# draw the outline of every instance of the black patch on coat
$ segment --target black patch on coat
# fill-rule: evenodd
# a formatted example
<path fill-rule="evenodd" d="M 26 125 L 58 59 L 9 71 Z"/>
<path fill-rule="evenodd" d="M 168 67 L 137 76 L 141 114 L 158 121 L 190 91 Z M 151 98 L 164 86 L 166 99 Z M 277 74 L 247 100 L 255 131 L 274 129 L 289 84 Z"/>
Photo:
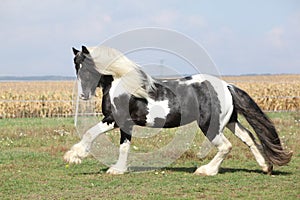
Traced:
<path fill-rule="evenodd" d="M 147 104 L 148 104 L 147 100 L 143 98 L 138 98 L 134 96 L 131 96 L 129 103 L 129 113 L 132 120 L 136 125 L 145 126 L 146 124 L 146 117 L 149 112 L 147 108 Z"/>
<path fill-rule="evenodd" d="M 109 94 L 109 89 L 110 91 L 112 80 L 113 82 L 113 77 L 109 75 L 101 75 L 100 82 L 99 80 L 98 87 L 102 87 L 102 112 L 104 116 L 103 121 L 102 119 L 103 124 L 105 122 L 109 124 L 114 122 L 114 119 L 112 113 L 112 107 Z"/>
<path fill-rule="evenodd" d="M 192 80 L 193 77 L 191 76 L 187 76 L 182 78 L 179 80 L 182 81 Z"/>
<path fill-rule="evenodd" d="M 209 81 L 205 81 L 201 83 L 196 83 L 192 84 L 195 90 L 198 95 L 199 109 L 199 114 L 198 125 L 209 140 L 212 141 L 219 132 L 220 130 L 220 118 L 221 108 L 217 93 L 212 85 Z"/>
<path fill-rule="evenodd" d="M 115 106 L 116 107 L 112 107 L 112 112 L 115 120 L 119 127 L 122 128 L 126 126 L 130 126 L 133 125 L 132 122 L 129 112 L 129 105 L 130 95 L 126 93 L 112 99 L 113 103 Z"/>
<path fill-rule="evenodd" d="M 219 119 L 221 111 L 220 103 L 216 92 L 213 87 L 209 81 L 205 81 L 200 83 L 194 83 L 189 85 L 181 84 L 177 81 L 169 81 L 165 82 L 155 83 L 156 90 L 149 93 L 149 96 L 156 101 L 160 101 L 167 100 L 169 101 L 168 105 L 170 109 L 170 111 L 166 118 L 167 119 L 156 119 L 155 122 L 154 127 L 160 127 L 169 128 L 176 127 L 190 123 L 196 120 L 199 126 L 205 135 L 211 140 L 219 133 L 220 124 Z"/>

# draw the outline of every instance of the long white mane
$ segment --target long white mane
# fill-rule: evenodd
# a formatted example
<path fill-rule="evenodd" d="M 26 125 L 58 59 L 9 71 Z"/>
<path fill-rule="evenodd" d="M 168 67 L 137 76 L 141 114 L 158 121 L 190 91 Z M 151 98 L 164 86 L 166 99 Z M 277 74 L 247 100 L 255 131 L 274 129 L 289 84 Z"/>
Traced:
<path fill-rule="evenodd" d="M 95 65 L 95 68 L 99 73 L 107 75 L 112 75 L 116 79 L 121 79 L 121 83 L 123 87 L 127 90 L 127 92 L 137 97 L 146 98 L 148 97 L 148 92 L 154 89 L 154 80 L 148 75 L 142 72 L 139 65 L 138 65 L 126 57 L 124 54 L 117 50 L 109 47 L 103 46 L 98 46 L 94 47 L 86 47 L 90 53 L 91 58 Z"/>

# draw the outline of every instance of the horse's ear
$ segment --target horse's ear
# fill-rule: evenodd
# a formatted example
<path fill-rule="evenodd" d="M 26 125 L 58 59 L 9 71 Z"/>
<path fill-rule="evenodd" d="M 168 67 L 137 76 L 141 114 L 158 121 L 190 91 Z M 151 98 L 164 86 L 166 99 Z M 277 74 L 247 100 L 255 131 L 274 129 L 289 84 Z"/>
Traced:
<path fill-rule="evenodd" d="M 89 54 L 89 53 L 88 49 L 84 46 L 82 46 L 82 52 L 85 54 Z"/>
<path fill-rule="evenodd" d="M 72 48 L 74 55 L 77 55 L 78 52 L 81 52 L 73 47 Z"/>

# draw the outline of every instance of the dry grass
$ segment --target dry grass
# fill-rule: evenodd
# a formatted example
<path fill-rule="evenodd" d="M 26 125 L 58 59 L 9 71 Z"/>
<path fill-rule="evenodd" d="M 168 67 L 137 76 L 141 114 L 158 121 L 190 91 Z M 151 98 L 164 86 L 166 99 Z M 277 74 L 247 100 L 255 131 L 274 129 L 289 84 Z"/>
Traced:
<path fill-rule="evenodd" d="M 59 82 L 0 82 L 0 118 L 12 118 L 35 117 L 54 117 L 61 116 L 63 117 L 72 116 L 74 112 L 73 100 L 74 82 L 70 81 L 63 81 Z M 256 101 L 263 110 L 272 111 L 277 111 L 281 110 L 288 111 L 295 111 L 300 110 L 300 75 L 274 75 L 272 76 L 245 76 L 223 77 L 226 81 L 234 84 L 248 92 Z M 96 105 L 96 112 L 101 112 L 101 98 L 97 98 Z M 100 90 L 98 90 L 96 95 L 101 96 Z"/>
<path fill-rule="evenodd" d="M 259 105 L 263 110 L 270 111 L 296 111 L 300 110 L 300 75 L 274 75 L 270 76 L 244 76 L 228 77 L 224 77 L 225 81 L 232 83 L 237 86 L 249 93 Z"/>

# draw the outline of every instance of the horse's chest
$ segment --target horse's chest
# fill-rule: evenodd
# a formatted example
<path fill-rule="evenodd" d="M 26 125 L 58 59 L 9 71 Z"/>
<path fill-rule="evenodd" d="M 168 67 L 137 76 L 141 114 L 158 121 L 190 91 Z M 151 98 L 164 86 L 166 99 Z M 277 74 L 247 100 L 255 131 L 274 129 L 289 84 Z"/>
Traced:
<path fill-rule="evenodd" d="M 122 103 L 123 102 L 119 102 L 122 98 L 120 97 L 124 96 L 128 96 L 128 94 L 122 83 L 120 79 L 115 79 L 112 83 L 109 92 L 110 99 L 111 103 L 114 108 L 114 109 L 118 109 L 116 108 L 120 106 L 117 106 L 118 103 Z M 124 101 L 123 103 L 125 103 Z"/>
<path fill-rule="evenodd" d="M 128 119 L 129 117 L 138 124 L 142 125 L 153 126 L 161 126 L 166 120 L 167 115 L 170 113 L 170 109 L 169 100 L 162 100 L 156 101 L 150 98 L 144 99 L 136 98 L 129 94 L 123 86 L 121 81 L 117 79 L 113 81 L 109 93 L 110 99 L 113 110 L 114 115 L 118 118 L 122 118 L 121 122 L 122 121 Z"/>

